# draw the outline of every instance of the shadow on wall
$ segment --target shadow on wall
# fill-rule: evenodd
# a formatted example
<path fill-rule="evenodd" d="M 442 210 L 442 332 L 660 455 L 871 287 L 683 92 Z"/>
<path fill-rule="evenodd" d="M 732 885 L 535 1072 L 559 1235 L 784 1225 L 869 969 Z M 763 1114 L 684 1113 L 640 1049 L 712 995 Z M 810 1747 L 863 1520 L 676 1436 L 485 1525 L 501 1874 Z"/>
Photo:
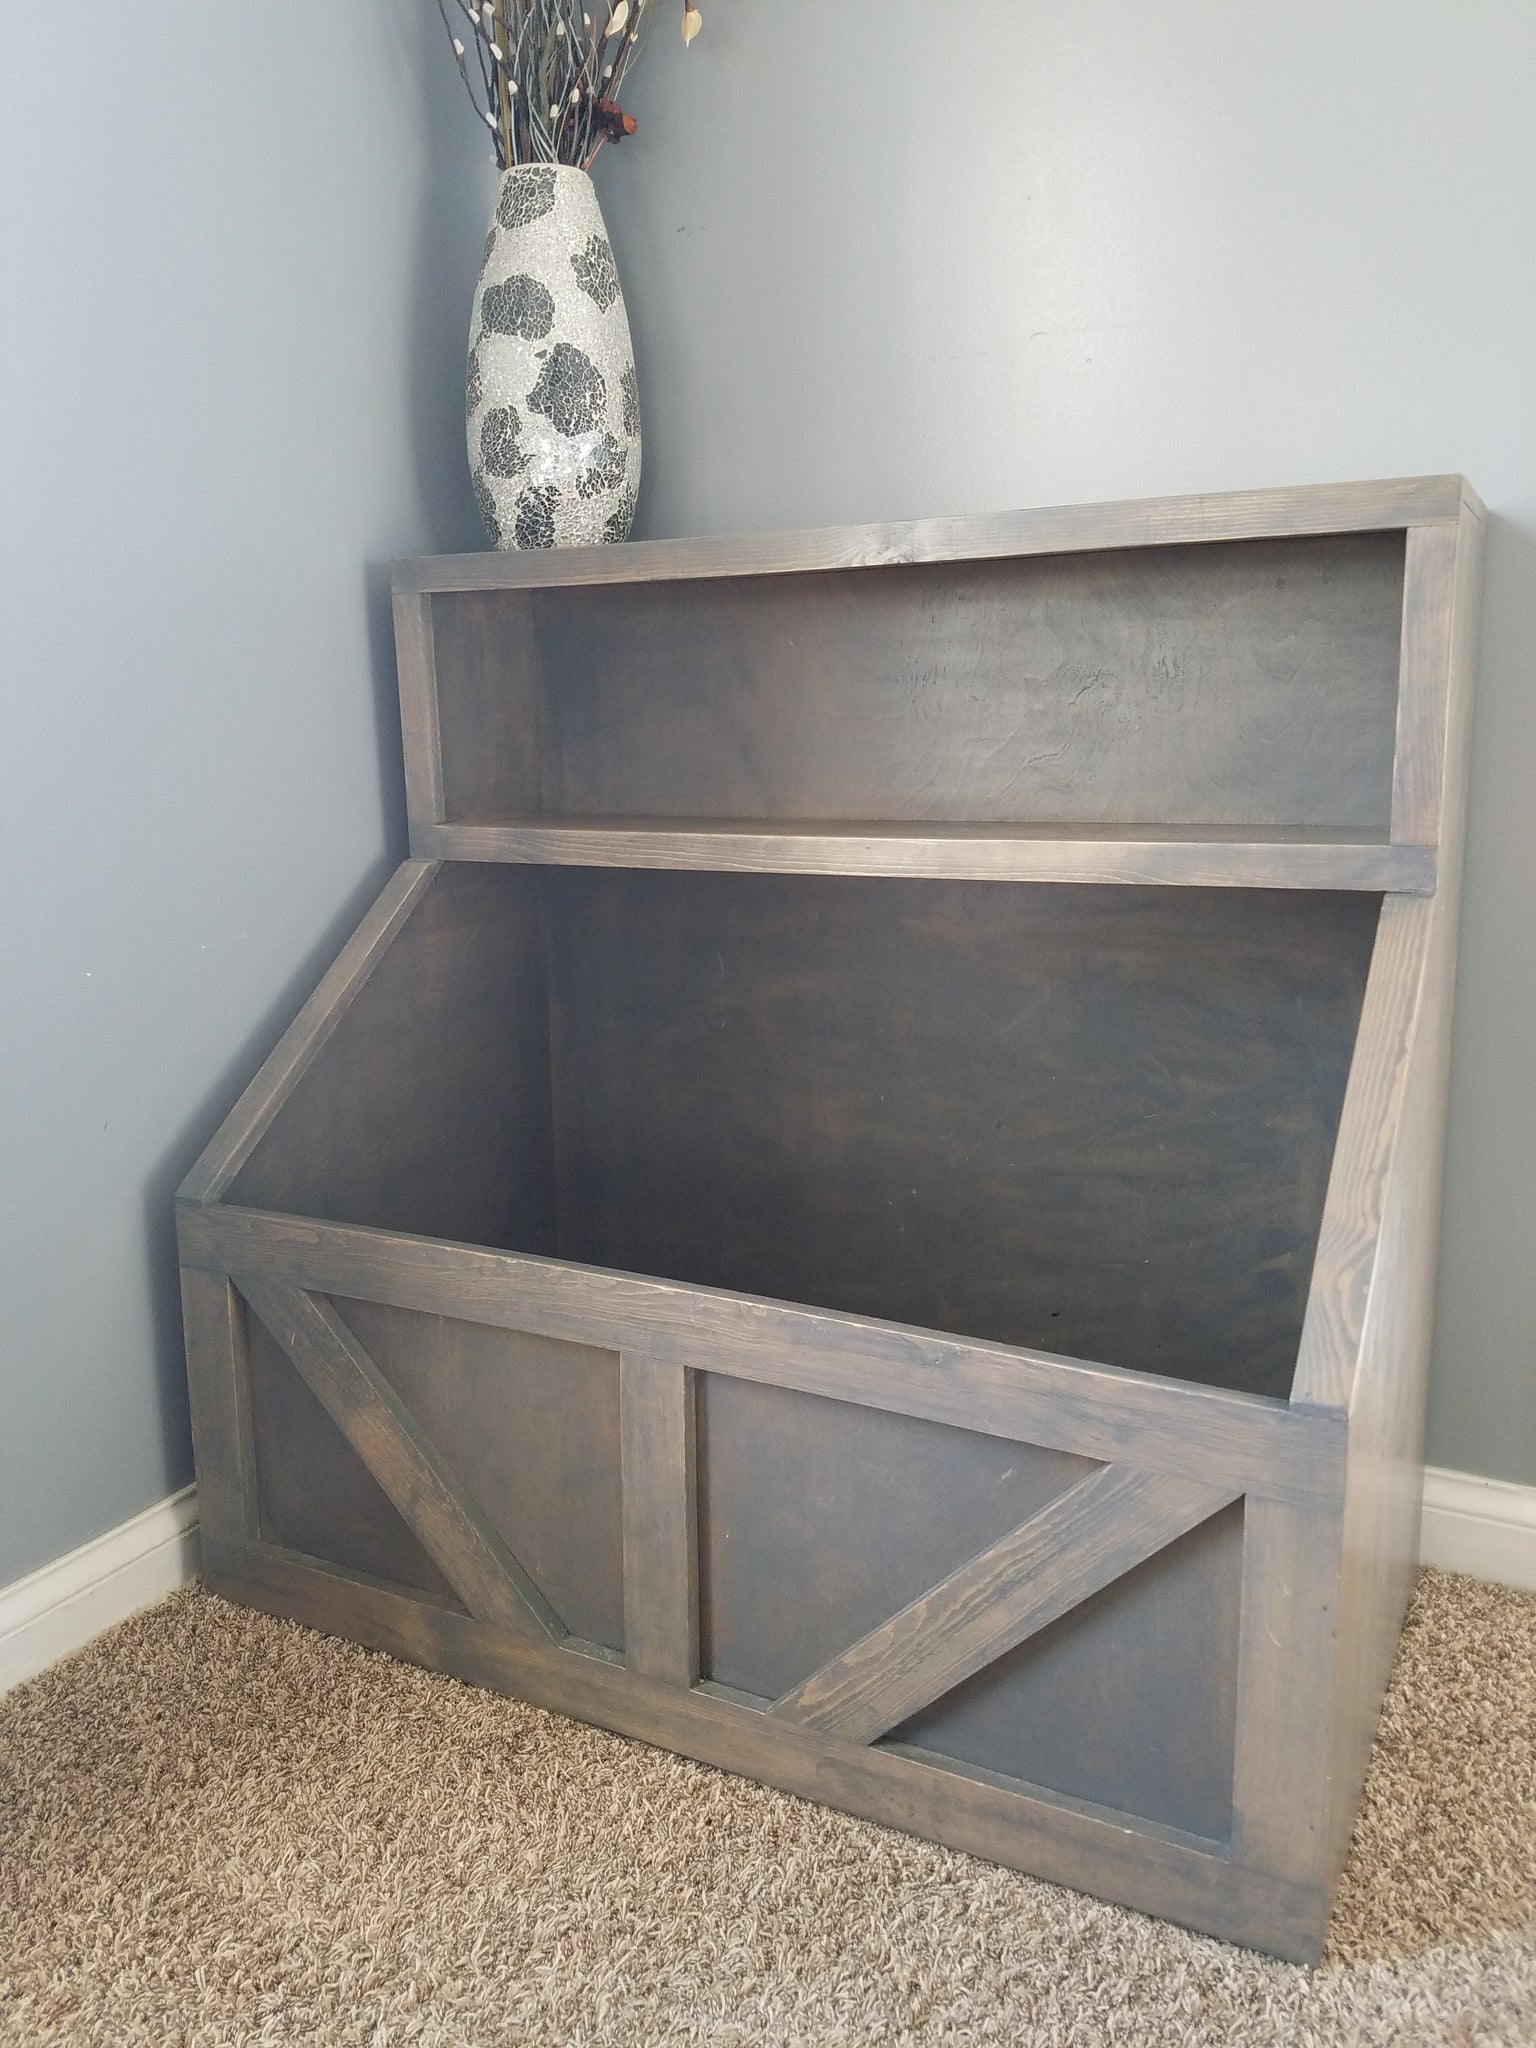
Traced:
<path fill-rule="evenodd" d="M 174 1200 L 177 1188 L 382 888 L 396 862 L 387 856 L 372 864 L 231 1059 L 146 1180 L 143 1197 L 162 1423 L 170 1469 L 190 1472 L 190 1438 Z"/>
<path fill-rule="evenodd" d="M 381 540 L 398 530 L 426 552 L 480 550 L 488 544 L 472 497 L 464 433 L 464 378 L 472 295 L 494 196 L 494 164 L 452 63 L 440 20 L 429 0 L 385 0 L 387 47 L 398 90 L 395 101 L 411 128 L 399 142 L 420 152 L 419 209 L 412 231 L 400 394 L 409 430 L 411 500 L 399 507 L 381 507 Z M 190 1471 L 189 1429 L 174 1210 L 174 1192 L 408 849 L 388 558 L 360 563 L 373 682 L 378 765 L 384 807 L 385 845 L 252 1028 L 147 1178 L 143 1196 L 162 1427 L 171 1469 Z"/>
<path fill-rule="evenodd" d="M 408 405 L 416 488 L 432 550 L 443 552 L 484 549 L 488 541 L 473 500 L 465 440 L 465 381 L 472 300 L 495 196 L 496 170 L 490 140 L 458 78 L 436 8 L 427 0 L 391 0 L 391 12 L 400 26 L 396 42 L 400 62 L 409 67 L 408 92 L 413 95 L 425 157 L 415 241 L 404 402 Z"/>

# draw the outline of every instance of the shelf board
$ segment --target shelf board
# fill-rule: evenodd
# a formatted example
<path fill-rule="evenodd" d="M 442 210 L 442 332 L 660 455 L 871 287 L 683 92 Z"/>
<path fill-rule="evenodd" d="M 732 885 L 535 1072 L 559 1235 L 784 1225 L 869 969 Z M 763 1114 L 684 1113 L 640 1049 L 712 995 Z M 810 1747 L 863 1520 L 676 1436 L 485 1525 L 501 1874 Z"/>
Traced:
<path fill-rule="evenodd" d="M 1474 517 L 1484 517 L 1482 505 L 1459 474 L 1181 496 L 757 535 L 683 538 L 553 550 L 493 551 L 399 561 L 394 566 L 394 592 L 403 599 L 430 594 L 819 571 L 1263 538 L 1399 529 L 1456 518 L 1464 504 Z"/>
<path fill-rule="evenodd" d="M 977 880 L 1355 890 L 1431 895 L 1435 887 L 1435 850 L 1429 846 L 1396 844 L 1315 828 L 1202 827 L 873 823 L 840 825 L 703 820 L 523 819 L 490 824 L 418 824 L 412 829 L 411 854 L 420 859 L 579 866 L 916 877 Z"/>

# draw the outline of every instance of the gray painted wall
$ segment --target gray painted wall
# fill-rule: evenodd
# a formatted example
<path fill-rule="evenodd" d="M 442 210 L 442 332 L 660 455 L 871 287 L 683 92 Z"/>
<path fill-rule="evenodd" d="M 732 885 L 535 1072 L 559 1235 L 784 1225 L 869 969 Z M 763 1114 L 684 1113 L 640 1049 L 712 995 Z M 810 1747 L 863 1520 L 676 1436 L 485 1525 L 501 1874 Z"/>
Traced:
<path fill-rule="evenodd" d="M 1504 0 L 1303 0 L 1281 7 L 1208 0 L 975 0 L 943 8 L 925 0 L 703 0 L 706 29 L 685 53 L 670 22 L 626 95 L 642 129 L 598 165 L 641 361 L 646 441 L 640 532 L 745 530 L 1216 489 L 1462 469 L 1492 509 L 1429 1457 L 1449 1466 L 1536 1483 L 1536 400 L 1536 9 Z"/>
<path fill-rule="evenodd" d="M 461 382 L 470 288 L 483 234 L 492 173 L 427 0 L 269 0 L 240 17 L 194 0 L 0 7 L 0 674 L 4 727 L 0 1014 L 0 1586 L 159 1499 L 190 1477 L 170 1202 L 174 1186 L 404 845 L 384 566 L 396 552 L 484 543 L 464 476 Z"/>
<path fill-rule="evenodd" d="M 133 9 L 88 0 L 70 10 L 0 8 L 0 592 L 7 771 L 0 1048 L 0 1585 L 154 1501 L 189 1477 L 169 1207 L 173 1187 L 404 846 L 383 566 L 397 552 L 482 544 L 464 480 L 459 405 L 464 330 L 490 175 L 426 0 L 273 0 L 241 24 L 235 89 L 224 13 L 186 0 Z M 1494 509 L 1431 1453 L 1438 1462 L 1536 1482 L 1536 1089 L 1536 839 L 1528 820 L 1536 745 L 1536 416 L 1530 371 L 1536 329 L 1536 13 L 1490 0 L 1233 8 L 1228 0 L 824 4 L 793 0 L 706 0 L 707 31 L 685 54 L 663 1 L 659 37 L 629 96 L 643 130 L 598 167 L 640 350 L 648 429 L 642 532 L 729 530 L 1463 467 Z M 64 26 L 112 91 L 99 128 L 65 94 Z"/>

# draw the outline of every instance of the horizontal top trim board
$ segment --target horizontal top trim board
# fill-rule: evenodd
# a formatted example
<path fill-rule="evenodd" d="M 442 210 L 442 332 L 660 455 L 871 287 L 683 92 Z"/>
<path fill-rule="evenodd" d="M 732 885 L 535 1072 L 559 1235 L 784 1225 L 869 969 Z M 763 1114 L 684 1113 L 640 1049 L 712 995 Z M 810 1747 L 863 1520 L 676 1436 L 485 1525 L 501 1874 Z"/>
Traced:
<path fill-rule="evenodd" d="M 218 1203 L 207 1207 L 177 1202 L 182 1264 L 216 1272 L 246 1269 L 311 1290 L 636 1353 L 661 1345 L 668 1357 L 696 1368 L 822 1394 L 1112 1461 L 1123 1458 L 1279 1498 L 1334 1500 L 1343 1481 L 1346 1419 L 1265 1395 L 1213 1387 L 1032 1349 L 972 1340 L 914 1326 L 574 1262 Z"/>
<path fill-rule="evenodd" d="M 708 821 L 522 818 L 493 824 L 425 823 L 412 828 L 412 851 L 416 858 L 551 865 L 1100 883 L 1370 890 L 1428 896 L 1435 890 L 1435 849 L 1360 839 L 1359 834 L 1238 828 L 1089 827 L 926 824 L 835 825 Z"/>
<path fill-rule="evenodd" d="M 1393 529 L 1457 518 L 1464 504 L 1483 518 L 1481 503 L 1461 476 L 1451 475 L 1159 498 L 742 536 L 682 538 L 610 546 L 420 557 L 393 565 L 396 595 L 798 572 L 1205 542 Z"/>

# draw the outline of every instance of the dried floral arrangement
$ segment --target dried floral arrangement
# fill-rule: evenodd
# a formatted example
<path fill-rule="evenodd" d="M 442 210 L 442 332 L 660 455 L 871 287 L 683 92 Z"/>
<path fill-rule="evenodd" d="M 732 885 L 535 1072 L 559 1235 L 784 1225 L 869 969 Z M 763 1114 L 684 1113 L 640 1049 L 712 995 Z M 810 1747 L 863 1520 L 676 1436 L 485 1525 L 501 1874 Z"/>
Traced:
<path fill-rule="evenodd" d="M 558 163 L 587 168 L 606 140 L 618 141 L 635 132 L 636 122 L 618 103 L 618 93 L 638 54 L 656 0 L 597 0 L 601 29 L 579 0 L 485 0 L 477 7 L 469 0 L 436 0 L 466 89 L 493 136 L 498 169 L 521 163 Z M 703 23 L 695 0 L 683 0 L 682 29 L 684 44 L 691 42 Z M 479 85 L 471 71 L 471 49 Z"/>

